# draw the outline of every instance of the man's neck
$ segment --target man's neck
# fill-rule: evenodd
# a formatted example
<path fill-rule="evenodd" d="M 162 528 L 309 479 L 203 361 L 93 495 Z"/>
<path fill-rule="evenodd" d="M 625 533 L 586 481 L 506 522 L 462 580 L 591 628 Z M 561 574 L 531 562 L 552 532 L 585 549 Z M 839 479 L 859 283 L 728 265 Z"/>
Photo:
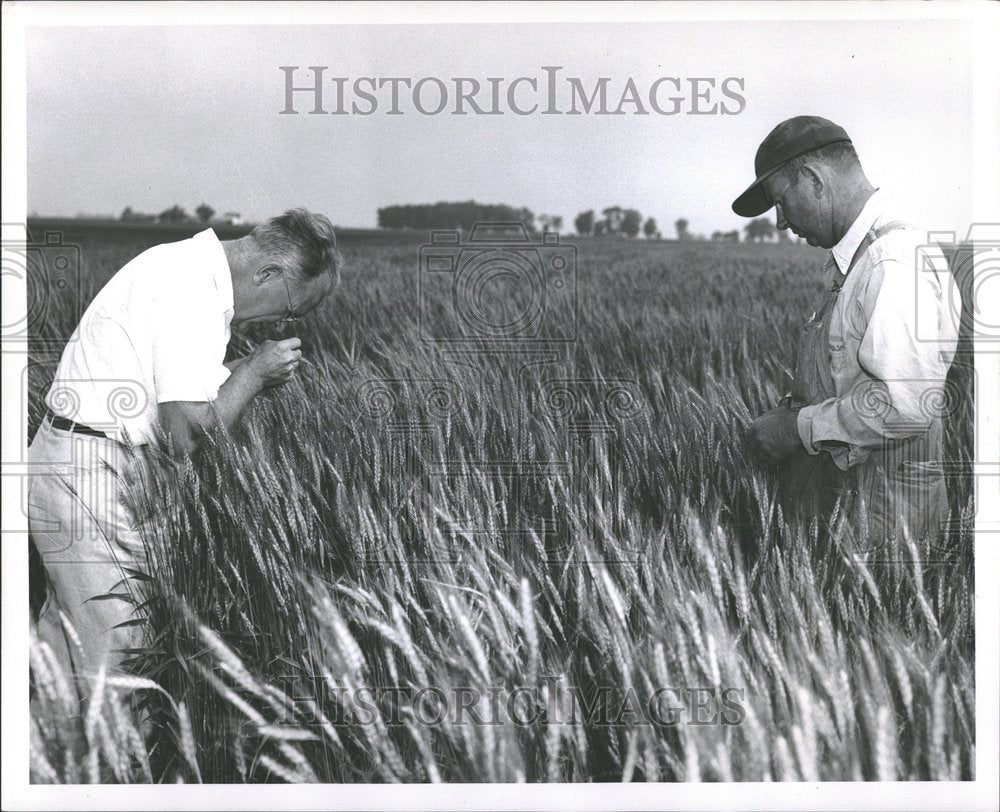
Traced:
<path fill-rule="evenodd" d="M 863 175 L 853 184 L 845 190 L 843 202 L 837 207 L 840 213 L 840 218 L 836 224 L 836 242 L 840 242 L 860 215 L 865 206 L 876 190 Z"/>

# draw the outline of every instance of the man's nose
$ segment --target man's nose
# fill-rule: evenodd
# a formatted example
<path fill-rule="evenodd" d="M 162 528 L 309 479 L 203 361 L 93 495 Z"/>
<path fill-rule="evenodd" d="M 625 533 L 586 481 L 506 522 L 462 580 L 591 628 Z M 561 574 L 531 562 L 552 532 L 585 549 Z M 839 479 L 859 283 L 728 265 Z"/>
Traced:
<path fill-rule="evenodd" d="M 780 203 L 776 207 L 776 224 L 778 229 L 783 230 L 787 229 L 789 224 L 785 218 Z"/>

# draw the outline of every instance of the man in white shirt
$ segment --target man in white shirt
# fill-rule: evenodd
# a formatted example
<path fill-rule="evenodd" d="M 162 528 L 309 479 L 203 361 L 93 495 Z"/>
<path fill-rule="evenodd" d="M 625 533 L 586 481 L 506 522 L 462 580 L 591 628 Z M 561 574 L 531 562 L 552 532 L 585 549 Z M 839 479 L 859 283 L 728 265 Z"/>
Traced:
<path fill-rule="evenodd" d="M 749 446 L 764 460 L 780 466 L 783 503 L 786 513 L 802 519 L 825 518 L 838 498 L 849 521 L 848 530 L 864 550 L 877 550 L 906 531 L 914 538 L 935 534 L 948 513 L 943 468 L 943 412 L 949 405 L 944 383 L 957 346 L 957 324 L 947 304 L 956 300 L 954 282 L 939 247 L 926 245 L 926 234 L 898 219 L 888 199 L 868 181 L 847 133 L 836 124 L 816 116 L 799 116 L 779 124 L 762 143 L 756 157 L 756 180 L 733 204 L 734 212 L 752 218 L 775 206 L 778 228 L 791 230 L 812 245 L 832 249 L 823 269 L 825 291 L 815 313 L 803 328 L 792 391 L 783 404 L 755 420 L 748 433 Z"/>
<path fill-rule="evenodd" d="M 48 411 L 29 449 L 29 459 L 38 474 L 30 479 L 28 497 L 29 531 L 45 568 L 49 592 L 36 629 L 69 674 L 94 674 L 103 662 L 113 668 L 122 661 L 122 650 L 137 647 L 142 633 L 133 611 L 139 597 L 135 581 L 146 556 L 133 520 L 119 498 L 122 485 L 142 470 L 133 462 L 147 449 L 159 446 L 179 456 L 191 453 L 205 433 L 220 423 L 231 427 L 255 395 L 291 380 L 302 358 L 299 338 L 263 342 L 251 355 L 223 364 L 231 330 L 254 324 L 295 322 L 318 305 L 338 282 L 340 261 L 333 229 L 327 218 L 297 208 L 261 224 L 244 238 L 221 242 L 210 228 L 186 240 L 152 247 L 125 265 L 94 298 L 65 348 L 46 402 Z"/>

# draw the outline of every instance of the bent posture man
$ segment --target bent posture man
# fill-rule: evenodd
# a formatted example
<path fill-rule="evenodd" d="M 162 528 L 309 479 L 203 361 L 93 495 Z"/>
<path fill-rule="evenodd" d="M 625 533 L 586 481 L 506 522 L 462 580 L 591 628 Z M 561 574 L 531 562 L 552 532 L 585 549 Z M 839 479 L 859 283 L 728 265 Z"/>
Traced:
<path fill-rule="evenodd" d="M 940 249 L 925 245 L 925 234 L 901 221 L 889 200 L 868 181 L 847 132 L 827 119 L 802 115 L 779 124 L 760 145 L 755 158 L 756 180 L 732 205 L 737 214 L 752 218 L 775 206 L 778 228 L 791 230 L 812 245 L 832 249 L 823 268 L 825 291 L 802 333 L 792 390 L 781 405 L 757 419 L 749 429 L 749 444 L 764 460 L 781 466 L 783 508 L 794 518 L 823 520 L 838 498 L 851 520 L 849 527 L 864 549 L 877 549 L 906 530 L 913 538 L 934 533 L 948 512 L 942 465 L 942 408 L 946 375 L 957 346 L 957 319 L 950 313 L 947 296 L 955 297 L 952 278 Z"/>
<path fill-rule="evenodd" d="M 46 401 L 47 413 L 28 451 L 33 470 L 28 497 L 29 531 L 46 570 L 49 594 L 38 621 L 38 634 L 76 674 L 95 672 L 102 661 L 119 665 L 121 649 L 134 647 L 142 638 L 131 611 L 136 600 L 129 579 L 146 556 L 136 526 L 119 498 L 120 486 L 141 470 L 128 462 L 163 440 L 175 454 L 186 455 L 217 422 L 232 426 L 251 399 L 265 389 L 285 383 L 294 375 L 301 358 L 299 338 L 264 342 L 251 355 L 223 365 L 231 329 L 258 323 L 294 322 L 317 306 L 338 282 L 339 260 L 334 232 L 327 218 L 301 210 L 291 210 L 256 227 L 249 236 L 222 243 L 210 228 L 184 241 L 152 247 L 124 266 L 95 297 L 65 349 Z M 69 619 L 79 638 L 67 635 L 60 616 Z"/>

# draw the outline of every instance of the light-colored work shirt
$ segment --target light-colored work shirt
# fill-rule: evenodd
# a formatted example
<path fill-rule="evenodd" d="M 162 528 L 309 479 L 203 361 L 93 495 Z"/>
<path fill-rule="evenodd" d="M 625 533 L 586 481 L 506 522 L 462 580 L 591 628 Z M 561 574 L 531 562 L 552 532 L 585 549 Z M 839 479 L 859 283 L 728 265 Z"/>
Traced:
<path fill-rule="evenodd" d="M 825 271 L 827 284 L 843 281 L 831 318 L 829 336 L 830 363 L 836 396 L 799 410 L 797 424 L 800 437 L 809 454 L 828 450 L 842 471 L 866 460 L 884 441 L 915 436 L 941 415 L 946 402 L 945 379 L 957 347 L 959 296 L 941 249 L 928 242 L 926 233 L 910 226 L 890 231 L 871 244 L 851 270 L 851 261 L 868 232 L 899 219 L 883 192 L 877 189 L 828 259 Z"/>
<path fill-rule="evenodd" d="M 189 239 L 149 248 L 118 271 L 93 300 L 64 350 L 46 403 L 54 414 L 97 429 L 115 438 L 141 444 L 155 441 L 158 404 L 171 401 L 213 401 L 230 372 L 223 364 L 233 315 L 233 289 L 229 265 L 222 245 L 211 228 Z"/>

